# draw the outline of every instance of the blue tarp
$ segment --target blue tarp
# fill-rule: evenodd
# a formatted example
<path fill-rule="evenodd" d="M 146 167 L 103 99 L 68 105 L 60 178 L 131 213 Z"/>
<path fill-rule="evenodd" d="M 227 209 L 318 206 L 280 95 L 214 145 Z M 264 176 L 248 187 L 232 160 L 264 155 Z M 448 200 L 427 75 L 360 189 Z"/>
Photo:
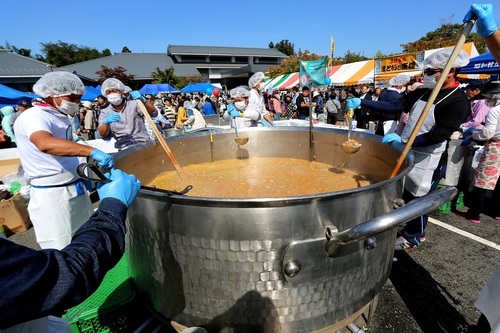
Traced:
<path fill-rule="evenodd" d="M 468 65 L 460 69 L 460 74 L 489 74 L 500 73 L 500 67 L 498 63 L 494 59 L 491 53 L 489 52 L 470 59 L 470 61 Z"/>
<path fill-rule="evenodd" d="M 86 90 L 86 93 L 82 96 L 81 100 L 84 101 L 94 101 L 101 93 L 100 89 L 95 88 L 91 86 L 85 86 Z"/>
<path fill-rule="evenodd" d="M 39 97 L 38 95 L 20 91 L 17 90 L 4 85 L 0 84 L 0 107 L 6 106 L 9 105 L 13 106 L 16 105 L 19 100 L 24 97 L 25 98 L 33 99 L 34 98 Z"/>
<path fill-rule="evenodd" d="M 219 89 L 218 87 L 213 85 L 209 83 L 191 83 L 193 84 L 189 84 L 180 90 L 184 93 L 199 92 L 206 92 L 208 88 L 209 89 L 212 91 L 215 89 Z"/>
<path fill-rule="evenodd" d="M 161 84 L 146 84 L 138 91 L 142 94 L 153 94 L 155 95 L 159 93 L 177 93 L 180 91 L 169 84 L 167 83 L 163 83 Z"/>

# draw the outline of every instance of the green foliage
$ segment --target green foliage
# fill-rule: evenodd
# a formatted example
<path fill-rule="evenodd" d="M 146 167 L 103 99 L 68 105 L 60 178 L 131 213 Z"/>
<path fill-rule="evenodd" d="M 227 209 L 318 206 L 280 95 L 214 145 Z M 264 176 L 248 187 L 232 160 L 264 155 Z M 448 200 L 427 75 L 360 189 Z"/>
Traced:
<path fill-rule="evenodd" d="M 352 52 L 349 50 L 348 49 L 344 56 L 344 63 L 350 63 L 367 60 L 370 59 L 366 57 L 361 55 L 360 53 L 356 53 Z"/>
<path fill-rule="evenodd" d="M 174 68 L 172 67 L 166 69 L 162 71 L 159 67 L 156 67 L 156 71 L 151 73 L 152 82 L 155 83 L 168 83 L 173 86 L 176 86 L 178 79 L 174 74 Z"/>
<path fill-rule="evenodd" d="M 275 44 L 272 42 L 269 43 L 269 48 L 273 48 L 289 56 L 294 55 L 295 53 L 294 48 L 294 44 L 289 41 L 290 40 L 284 39 L 286 40 L 282 40 L 276 44 Z"/>
<path fill-rule="evenodd" d="M 455 46 L 460 37 L 464 27 L 462 24 L 453 24 L 449 23 L 445 24 L 443 23 L 440 27 L 433 31 L 429 32 L 418 40 L 416 41 L 405 44 L 401 44 L 404 53 L 421 52 L 425 50 L 429 50 L 438 48 Z M 477 50 L 481 54 L 486 52 L 486 45 L 483 39 L 476 33 L 470 33 L 465 42 L 474 42 Z"/>
<path fill-rule="evenodd" d="M 67 43 L 60 41 L 57 43 L 41 43 L 42 47 L 42 51 L 45 55 L 45 62 L 55 65 L 59 67 L 94 59 L 99 58 L 104 55 L 96 49 L 85 46 L 78 46 L 74 44 Z"/>
<path fill-rule="evenodd" d="M 132 51 L 126 46 L 123 47 L 121 52 L 124 53 L 132 53 Z"/>
<path fill-rule="evenodd" d="M 296 56 L 291 54 L 287 59 L 283 60 L 280 66 L 272 66 L 267 73 L 272 79 L 280 75 L 288 73 L 299 72 L 299 62 L 302 61 L 316 60 L 320 59 L 324 57 L 313 53 L 311 53 L 307 50 L 303 52 L 299 50 Z"/>
<path fill-rule="evenodd" d="M 151 72 L 152 83 L 167 83 L 174 87 L 178 87 L 181 88 L 191 83 L 205 82 L 205 80 L 202 75 L 175 76 L 174 72 L 174 68 L 172 67 L 162 70 L 157 66 L 155 72 Z"/>
<path fill-rule="evenodd" d="M 115 78 L 121 81 L 123 84 L 128 85 L 128 83 L 134 79 L 134 75 L 129 74 L 126 69 L 120 66 L 113 68 L 101 65 L 101 69 L 95 73 L 100 76 L 99 77 L 98 81 L 100 85 L 101 84 L 108 78 Z"/>
<path fill-rule="evenodd" d="M 178 81 L 175 87 L 181 88 L 191 83 L 197 83 L 204 82 L 206 81 L 204 77 L 202 75 L 198 74 L 199 75 L 190 75 L 177 77 L 178 79 Z"/>

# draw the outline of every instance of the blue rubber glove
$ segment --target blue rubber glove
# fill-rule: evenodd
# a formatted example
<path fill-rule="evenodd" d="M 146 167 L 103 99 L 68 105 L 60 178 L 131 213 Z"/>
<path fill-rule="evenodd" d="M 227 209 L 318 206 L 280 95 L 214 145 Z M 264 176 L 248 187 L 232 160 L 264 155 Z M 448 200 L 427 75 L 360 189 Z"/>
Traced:
<path fill-rule="evenodd" d="M 115 168 L 114 167 L 114 160 L 112 156 L 98 149 L 93 149 L 91 153 L 90 152 L 90 157 L 99 162 L 99 165 L 106 168 L 111 169 Z"/>
<path fill-rule="evenodd" d="M 115 198 L 119 200 L 124 203 L 128 207 L 130 207 L 137 195 L 140 189 L 141 184 L 133 174 L 129 175 L 118 169 L 113 169 L 110 173 L 106 173 L 106 177 L 112 181 L 109 183 L 99 183 L 98 189 L 97 191 L 101 200 L 105 198 Z"/>
<path fill-rule="evenodd" d="M 470 9 L 465 16 L 463 20 L 464 24 L 468 22 L 472 19 L 473 14 L 476 14 L 478 18 L 477 21 L 477 32 L 482 38 L 486 38 L 493 34 L 498 28 L 493 14 L 493 4 L 473 4 Z"/>
<path fill-rule="evenodd" d="M 463 133 L 463 137 L 466 138 L 470 137 L 474 131 L 475 129 L 475 127 L 470 127 L 466 129 Z"/>
<path fill-rule="evenodd" d="M 265 127 L 274 127 L 274 125 L 263 119 L 261 122 L 261 124 Z"/>
<path fill-rule="evenodd" d="M 402 143 L 401 142 L 401 138 L 398 134 L 394 133 L 389 133 L 382 138 L 382 142 L 387 144 L 391 144 L 394 142 Z"/>
<path fill-rule="evenodd" d="M 122 119 L 121 118 L 120 114 L 118 114 L 113 112 L 109 114 L 108 114 L 104 120 L 105 125 L 106 124 L 109 124 L 114 122 L 118 122 Z"/>
<path fill-rule="evenodd" d="M 144 96 L 138 91 L 137 90 L 135 91 L 131 91 L 129 94 L 132 99 L 137 100 L 141 100 L 144 104 L 146 101 L 146 100 Z"/>
<path fill-rule="evenodd" d="M 359 98 L 349 98 L 351 99 L 347 99 L 346 104 L 347 110 L 354 109 L 358 108 L 359 107 L 361 103 L 361 99 Z"/>
<path fill-rule="evenodd" d="M 460 146 L 468 146 L 472 141 L 472 136 L 469 136 L 469 137 L 465 139 L 461 142 Z"/>
<path fill-rule="evenodd" d="M 241 113 L 235 109 L 234 109 L 230 111 L 229 110 L 229 114 L 234 118 L 241 117 L 243 116 L 243 113 Z"/>

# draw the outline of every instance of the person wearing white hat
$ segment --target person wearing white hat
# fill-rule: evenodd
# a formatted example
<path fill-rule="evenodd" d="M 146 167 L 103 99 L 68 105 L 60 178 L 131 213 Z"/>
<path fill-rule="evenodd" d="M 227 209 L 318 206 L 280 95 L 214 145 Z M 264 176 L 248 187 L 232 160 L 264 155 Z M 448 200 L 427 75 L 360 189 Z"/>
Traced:
<path fill-rule="evenodd" d="M 386 91 L 382 92 L 378 99 L 380 101 L 388 101 L 396 100 L 401 98 L 406 89 L 406 84 L 410 81 L 410 77 L 406 74 L 401 73 L 389 79 L 389 86 Z M 375 134 L 382 135 L 395 132 L 397 127 L 397 119 L 398 114 L 391 112 L 379 112 L 377 116 L 378 120 L 377 128 Z"/>
<path fill-rule="evenodd" d="M 260 125 L 265 126 L 273 126 L 272 124 L 273 122 L 270 116 L 268 111 L 266 110 L 264 100 L 262 94 L 265 89 L 264 79 L 265 75 L 261 72 L 257 72 L 250 77 L 249 82 L 249 87 L 251 88 L 249 97 L 248 104 L 246 104 L 244 109 L 239 109 L 235 104 L 236 110 L 230 113 L 233 118 L 242 117 L 250 119 L 249 126 L 253 126 L 252 127 Z M 248 126 L 246 122 L 244 123 Z"/>
<path fill-rule="evenodd" d="M 98 132 L 101 138 L 113 137 L 116 139 L 115 148 L 121 149 L 133 144 L 146 142 L 150 139 L 145 126 L 144 114 L 135 99 L 140 99 L 152 117 L 156 116 L 157 111 L 151 98 L 147 100 L 139 91 L 133 91 L 129 92 L 130 97 L 135 100 L 129 100 L 123 97 L 123 93 L 127 90 L 125 85 L 119 80 L 115 78 L 108 78 L 102 83 L 101 92 L 107 99 L 110 104 L 100 111 L 99 120 Z"/>
<path fill-rule="evenodd" d="M 459 83 L 457 77 L 460 68 L 468 64 L 469 56 L 465 51 L 461 50 L 448 73 L 440 90 L 412 145 L 412 150 L 415 156 L 415 165 L 406 177 L 403 198 L 406 202 L 425 195 L 436 188 L 437 184 L 441 178 L 447 158 L 442 158 L 452 133 L 459 130 L 461 124 L 470 113 L 470 104 L 465 95 L 459 88 Z M 381 112 L 409 112 L 409 119 L 401 134 L 391 133 L 384 136 L 382 142 L 389 144 L 406 144 L 418 120 L 424 109 L 432 90 L 440 78 L 453 50 L 449 49 L 443 49 L 433 53 L 423 61 L 422 67 L 424 75 L 423 87 L 390 102 L 363 100 L 354 98 L 347 101 L 348 108 L 362 105 Z M 424 215 L 407 223 L 396 241 L 395 250 L 403 250 L 412 248 L 421 244 L 425 239 L 425 229 L 427 224 L 428 216 Z"/>
<path fill-rule="evenodd" d="M 16 121 L 14 125 L 19 155 L 24 172 L 31 185 L 28 209 L 30 219 L 33 224 L 37 241 L 42 249 L 49 248 L 61 249 L 69 243 L 73 234 L 90 216 L 94 211 L 86 188 L 76 171 L 80 162 L 78 157 L 91 157 L 98 161 L 100 165 L 110 169 L 114 168 L 113 157 L 95 148 L 73 142 L 73 137 L 71 121 L 68 116 L 78 111 L 81 97 L 85 92 L 85 87 L 79 77 L 71 73 L 62 71 L 45 73 L 33 86 L 33 91 L 44 99 L 42 103 L 35 103 L 33 107 L 23 112 Z"/>
<path fill-rule="evenodd" d="M 456 322 L 446 318 L 438 318 L 438 324 L 442 331 L 447 333 L 480 332 L 485 332 L 500 333 L 500 266 L 498 266 L 484 287 L 474 305 L 481 311 L 481 315 L 475 325 L 470 325 Z M 493 4 L 473 4 L 464 18 L 464 23 L 471 19 L 473 14 L 477 15 L 477 30 L 480 36 L 485 40 L 490 51 L 497 62 L 500 63 L 500 31 L 497 26 L 493 13 Z M 489 128 L 475 131 L 473 138 L 483 141 L 487 139 L 491 141 L 500 139 L 500 128 L 498 127 L 500 114 L 500 81 L 489 85 L 486 95 L 492 108 L 490 122 L 485 126 Z M 498 205 L 498 198 L 497 201 L 493 201 Z M 496 127 L 492 125 L 496 123 Z M 498 158 L 496 162 L 498 166 Z"/>

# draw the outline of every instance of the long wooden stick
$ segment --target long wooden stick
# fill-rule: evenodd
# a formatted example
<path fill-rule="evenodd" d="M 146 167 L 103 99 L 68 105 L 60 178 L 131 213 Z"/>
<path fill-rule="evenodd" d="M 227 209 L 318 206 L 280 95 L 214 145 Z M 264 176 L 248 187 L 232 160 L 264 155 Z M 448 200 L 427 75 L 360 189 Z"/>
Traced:
<path fill-rule="evenodd" d="M 420 129 L 426 118 L 428 113 L 432 106 L 436 98 L 460 51 L 476 20 L 474 16 L 467 24 L 464 29 L 454 49 L 451 54 L 449 59 L 436 85 L 432 91 L 430 96 L 408 140 L 399 158 L 395 167 L 390 176 L 390 178 L 394 177 L 398 172 L 404 161 Z"/>
<path fill-rule="evenodd" d="M 182 180 L 186 180 L 186 177 L 184 173 L 172 152 L 168 146 L 162 135 L 159 131 L 144 104 L 141 100 L 135 100 L 141 109 L 144 115 L 154 132 L 160 144 L 161 145 L 171 161 L 180 177 Z"/>

